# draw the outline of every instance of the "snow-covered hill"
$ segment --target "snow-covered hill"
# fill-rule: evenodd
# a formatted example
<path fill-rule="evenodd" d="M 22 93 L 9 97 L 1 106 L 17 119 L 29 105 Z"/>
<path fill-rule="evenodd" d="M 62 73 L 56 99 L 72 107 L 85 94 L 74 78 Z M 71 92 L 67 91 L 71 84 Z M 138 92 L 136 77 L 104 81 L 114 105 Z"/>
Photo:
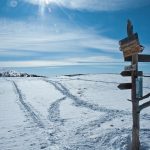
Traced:
<path fill-rule="evenodd" d="M 117 87 L 119 83 L 126 82 L 130 82 L 130 78 L 124 78 L 119 75 L 111 74 L 97 74 L 93 75 L 87 75 L 65 76 L 50 78 L 0 78 L 0 149 L 5 150 L 9 149 L 14 150 L 38 150 L 42 149 L 47 150 L 127 150 L 130 145 L 132 131 L 132 124 L 131 103 L 126 99 L 130 99 L 130 90 L 126 90 L 120 91 Z M 150 142 L 149 144 L 150 136 L 150 107 L 142 111 L 140 120 L 141 124 L 140 137 L 142 148 L 144 150 L 150 150 Z M 148 93 L 150 89 L 150 78 L 144 78 L 144 94 Z"/>
<path fill-rule="evenodd" d="M 14 71 L 10 70 L 8 71 L 0 71 L 0 77 L 42 77 L 40 76 L 32 74 L 22 73 L 21 73 Z"/>

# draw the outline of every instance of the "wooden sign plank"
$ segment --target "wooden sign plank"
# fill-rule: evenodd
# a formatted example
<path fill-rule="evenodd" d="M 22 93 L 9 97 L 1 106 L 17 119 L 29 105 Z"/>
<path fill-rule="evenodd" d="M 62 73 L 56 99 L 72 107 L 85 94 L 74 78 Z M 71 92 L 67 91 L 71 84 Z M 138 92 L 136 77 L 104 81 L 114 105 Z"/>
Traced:
<path fill-rule="evenodd" d="M 121 50 L 124 52 L 129 51 L 134 51 L 132 52 L 136 51 L 140 51 L 144 49 L 139 45 L 137 43 L 136 45 L 132 45 L 127 47 L 125 47 Z"/>
<path fill-rule="evenodd" d="M 118 87 L 120 90 L 131 89 L 132 89 L 132 83 L 122 83 L 118 85 Z"/>
<path fill-rule="evenodd" d="M 150 55 L 144 54 L 138 54 L 138 62 L 150 62 Z M 128 56 L 130 57 L 125 57 L 124 60 L 127 61 L 132 61 L 132 56 Z"/>
<path fill-rule="evenodd" d="M 138 53 L 142 52 L 143 49 L 138 45 L 134 47 L 129 47 L 124 51 L 123 52 L 124 57 L 128 57 Z"/>
<path fill-rule="evenodd" d="M 128 55 L 131 56 L 133 54 L 141 52 L 142 48 L 138 45 L 135 46 L 127 47 L 123 49 L 123 52 L 124 56 L 128 57 Z"/>
<path fill-rule="evenodd" d="M 130 48 L 135 47 L 138 45 L 139 45 L 139 41 L 135 40 L 134 40 L 132 41 L 131 41 L 122 45 L 120 45 L 120 50 L 125 51 L 127 48 L 132 47 Z"/>
<path fill-rule="evenodd" d="M 122 75 L 123 77 L 128 76 L 132 76 L 132 71 L 123 71 L 119 74 Z M 136 76 L 143 76 L 143 72 L 142 71 L 138 71 Z M 135 72 L 135 74 L 136 74 L 136 73 Z"/>

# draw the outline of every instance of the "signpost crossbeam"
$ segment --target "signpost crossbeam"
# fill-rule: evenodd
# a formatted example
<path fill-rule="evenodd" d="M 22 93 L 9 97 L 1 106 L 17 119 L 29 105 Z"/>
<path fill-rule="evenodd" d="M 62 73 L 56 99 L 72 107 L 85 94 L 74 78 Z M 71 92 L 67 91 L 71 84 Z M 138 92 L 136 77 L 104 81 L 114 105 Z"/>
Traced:
<path fill-rule="evenodd" d="M 146 54 L 138 54 L 138 62 L 150 62 L 150 55 Z M 132 57 L 130 55 L 129 57 L 125 57 L 124 60 L 127 61 L 132 61 Z"/>
<path fill-rule="evenodd" d="M 120 73 L 123 77 L 127 76 L 131 76 L 132 75 L 132 71 L 123 71 Z M 141 71 L 137 71 L 139 72 L 135 72 L 135 76 L 143 76 L 143 72 Z"/>

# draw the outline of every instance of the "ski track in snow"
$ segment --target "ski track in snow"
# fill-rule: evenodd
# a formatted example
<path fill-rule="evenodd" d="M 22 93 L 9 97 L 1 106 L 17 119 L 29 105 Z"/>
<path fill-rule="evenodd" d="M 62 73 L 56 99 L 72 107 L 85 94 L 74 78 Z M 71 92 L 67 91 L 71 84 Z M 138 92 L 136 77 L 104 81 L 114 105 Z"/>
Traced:
<path fill-rule="evenodd" d="M 44 133 L 45 131 L 47 134 L 47 139 L 45 144 L 41 145 L 41 149 L 49 148 L 54 145 L 59 145 L 60 143 L 61 138 L 60 136 L 61 134 L 59 133 L 65 134 L 60 130 L 62 130 L 60 126 L 61 125 L 64 123 L 64 119 L 62 119 L 60 118 L 59 105 L 60 102 L 66 99 L 66 97 L 61 98 L 57 100 L 51 104 L 48 110 L 49 113 L 48 120 L 46 120 L 42 119 L 42 115 L 34 109 L 31 105 L 26 103 L 25 101 L 25 97 L 23 95 L 21 91 L 17 85 L 14 81 L 10 81 L 13 83 L 15 90 L 19 97 L 19 100 L 21 104 L 21 107 L 22 105 L 25 112 L 25 114 L 26 112 L 38 126 L 39 127 L 44 129 Z"/>
<path fill-rule="evenodd" d="M 19 97 L 19 100 L 23 106 L 25 110 L 29 113 L 31 117 L 34 121 L 34 122 L 38 124 L 38 126 L 42 128 L 47 128 L 45 127 L 50 125 L 49 124 L 48 122 L 46 126 L 45 122 L 46 124 L 45 120 L 43 121 L 42 122 L 43 118 L 42 120 L 42 115 L 33 108 L 33 106 L 30 106 L 32 105 L 26 103 L 24 99 L 25 99 L 21 91 L 17 85 L 14 81 L 12 81 L 17 93 Z M 57 100 L 51 104 L 48 110 L 49 114 L 48 118 L 51 122 L 55 122 L 55 121 L 63 123 L 64 119 L 62 119 L 60 118 L 59 105 L 60 102 L 66 99 L 66 97 L 62 97 L 64 98 L 61 98 Z"/>
<path fill-rule="evenodd" d="M 10 130 L 8 132 L 13 135 L 9 138 L 10 134 L 9 136 L 6 132 L 7 137 L 4 139 L 0 139 L 1 140 L 5 141 L 7 143 L 0 143 L 2 149 L 4 150 L 8 149 L 11 150 L 30 149 L 28 150 L 39 149 L 44 149 L 49 150 L 50 142 L 48 138 L 47 138 L 52 131 L 53 133 L 53 130 L 52 129 L 48 131 L 45 127 L 44 124 L 46 122 L 42 122 L 41 118 L 40 120 L 40 115 L 35 111 L 33 107 L 26 103 L 25 102 L 25 98 L 22 94 L 21 91 L 17 85 L 13 80 L 5 79 L 8 83 L 9 81 L 12 86 L 13 90 L 16 95 L 16 102 L 19 106 L 21 111 L 22 111 L 25 113 L 24 115 L 26 119 L 23 121 L 23 125 L 17 125 L 15 130 L 12 125 Z M 19 143 L 22 141 L 22 144 Z M 19 138 L 17 137 L 20 136 Z"/>
<path fill-rule="evenodd" d="M 62 98 L 57 100 L 51 104 L 51 107 L 50 105 L 48 112 L 49 110 L 49 116 L 48 117 L 51 122 L 61 122 L 63 125 L 64 119 L 61 119 L 60 117 L 59 104 L 60 102 L 66 99 L 66 97 L 64 97 Z"/>
<path fill-rule="evenodd" d="M 73 79 L 63 78 L 59 78 L 57 79 L 61 79 L 65 80 L 63 79 L 68 80 L 75 80 L 86 81 L 90 82 L 88 81 L 93 82 L 100 83 L 104 83 L 117 84 L 121 84 L 118 82 L 111 82 L 99 80 L 95 81 L 97 80 L 93 81 L 95 80 L 82 79 L 81 78 Z"/>
<path fill-rule="evenodd" d="M 64 79 L 68 81 L 73 80 L 77 80 L 90 82 L 99 83 L 113 84 L 119 85 L 121 83 L 119 82 L 111 82 L 99 80 L 94 80 L 96 81 L 92 80 L 84 79 L 79 78 L 73 79 L 69 78 L 71 79 L 65 78 L 57 78 L 61 80 L 61 79 L 65 80 Z M 146 89 L 150 89 L 149 87 L 145 86 L 142 88 Z"/>
<path fill-rule="evenodd" d="M 23 106 L 25 111 L 28 112 L 28 113 L 35 123 L 41 128 L 45 128 L 45 126 L 41 119 L 40 118 L 38 114 L 33 111 L 34 110 L 30 105 L 25 102 L 22 94 L 20 89 L 19 89 L 17 85 L 13 80 L 12 82 L 13 84 L 19 97 L 19 100 L 22 105 Z"/>

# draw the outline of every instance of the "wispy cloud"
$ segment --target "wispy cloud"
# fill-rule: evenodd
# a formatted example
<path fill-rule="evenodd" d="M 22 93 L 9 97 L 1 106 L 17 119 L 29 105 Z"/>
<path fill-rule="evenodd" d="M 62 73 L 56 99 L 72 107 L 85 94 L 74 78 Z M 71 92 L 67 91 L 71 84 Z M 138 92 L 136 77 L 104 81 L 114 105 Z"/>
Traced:
<path fill-rule="evenodd" d="M 75 63 L 113 63 L 122 62 L 122 60 L 121 59 L 117 59 L 110 56 L 92 56 L 90 57 L 78 57 L 67 59 L 67 61 Z"/>
<path fill-rule="evenodd" d="M 61 61 L 48 61 L 42 60 L 44 61 L 39 60 L 35 60 L 33 61 L 0 61 L 0 65 L 2 68 L 9 67 L 17 67 L 15 68 L 19 67 L 23 67 L 21 68 L 26 67 L 52 67 L 61 66 L 76 65 L 74 64 L 69 62 Z"/>
<path fill-rule="evenodd" d="M 118 47 L 118 40 L 109 38 L 102 35 L 97 35 L 96 32 L 91 31 L 91 30 L 78 28 L 74 28 L 74 26 L 64 25 L 57 26 L 57 30 L 56 31 L 55 25 L 50 28 L 47 26 L 42 27 L 35 24 L 22 22 L 11 22 L 7 21 L 3 22 L 1 20 L 0 25 L 1 26 L 0 33 L 0 54 L 6 52 L 6 54 L 9 50 L 11 54 L 13 50 L 14 49 L 19 51 L 17 52 L 24 51 L 30 51 L 28 50 L 43 52 L 74 52 L 86 50 L 87 48 L 94 49 L 98 49 L 101 51 L 110 52 L 114 52 L 118 53 L 120 51 L 117 51 Z"/>
<path fill-rule="evenodd" d="M 113 39 L 103 36 L 95 36 L 95 37 L 84 40 L 81 41 L 81 45 L 84 47 L 89 48 L 93 48 L 98 49 L 105 52 L 111 52 L 116 53 L 120 52 L 118 50 L 118 40 Z"/>
<path fill-rule="evenodd" d="M 90 57 L 78 57 L 65 59 L 61 60 L 49 61 L 43 60 L 21 61 L 0 61 L 0 65 L 2 68 L 5 67 L 51 67 L 64 66 L 81 65 L 93 65 L 93 63 L 98 64 L 103 63 L 103 65 L 108 65 L 108 63 L 112 65 L 116 65 L 116 63 L 121 63 L 122 61 L 123 60 L 112 58 L 114 57 L 106 56 L 94 56 Z"/>
<path fill-rule="evenodd" d="M 125 9 L 130 8 L 134 8 L 144 6 L 150 4 L 150 1 L 148 0 L 116 0 L 42 0 L 24 0 L 27 2 L 38 5 L 39 5 L 43 6 L 41 5 L 55 4 L 59 6 L 60 7 L 65 7 L 71 9 L 83 10 L 98 11 L 113 11 Z"/>

